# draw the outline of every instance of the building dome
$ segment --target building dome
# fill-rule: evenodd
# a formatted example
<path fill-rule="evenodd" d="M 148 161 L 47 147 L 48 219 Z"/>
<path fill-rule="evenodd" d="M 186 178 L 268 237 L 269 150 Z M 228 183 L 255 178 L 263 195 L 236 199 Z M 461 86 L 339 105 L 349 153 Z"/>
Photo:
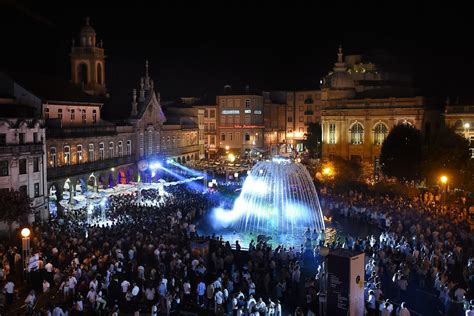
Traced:
<path fill-rule="evenodd" d="M 338 58 L 333 69 L 333 72 L 329 73 L 325 79 L 324 85 L 326 89 L 327 88 L 334 90 L 342 90 L 355 89 L 355 85 L 353 80 L 350 74 L 348 73 L 346 65 L 343 59 L 342 47 L 339 47 Z"/>
<path fill-rule="evenodd" d="M 342 71 L 344 72 L 334 72 L 328 76 L 328 80 L 329 87 L 330 89 L 339 90 L 354 89 L 355 87 L 354 81 L 352 79 L 350 75 L 347 71 Z"/>
<path fill-rule="evenodd" d="M 96 34 L 95 30 L 94 29 L 90 24 L 90 19 L 87 17 L 85 20 L 85 24 L 82 28 L 80 33 L 82 37 L 83 36 L 95 36 Z"/>

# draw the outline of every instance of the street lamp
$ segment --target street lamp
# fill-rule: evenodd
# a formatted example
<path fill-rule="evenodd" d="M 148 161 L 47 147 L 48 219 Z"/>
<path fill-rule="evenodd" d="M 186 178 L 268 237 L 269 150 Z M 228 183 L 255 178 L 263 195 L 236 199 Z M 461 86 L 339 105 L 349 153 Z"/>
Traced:
<path fill-rule="evenodd" d="M 330 176 L 331 175 L 333 171 L 331 167 L 325 167 L 323 170 L 323 174 L 326 176 Z"/>
<path fill-rule="evenodd" d="M 22 237 L 22 246 L 24 262 L 24 271 L 26 271 L 28 266 L 29 259 L 30 253 L 30 236 L 31 232 L 30 229 L 25 227 L 25 228 L 22 229 L 20 233 Z"/>
<path fill-rule="evenodd" d="M 320 280 L 320 288 L 319 303 L 320 301 L 319 308 L 319 315 L 327 315 L 327 305 L 326 307 L 327 299 L 327 284 L 328 280 L 327 273 L 328 272 L 327 265 L 327 259 L 326 259 L 329 253 L 329 248 L 324 245 L 320 247 L 319 252 L 320 254 L 323 258 L 322 265 L 322 269 L 323 273 Z"/>
<path fill-rule="evenodd" d="M 440 178 L 441 183 L 444 185 L 444 204 L 446 204 L 446 200 L 447 190 L 448 177 L 446 175 L 442 175 Z"/>

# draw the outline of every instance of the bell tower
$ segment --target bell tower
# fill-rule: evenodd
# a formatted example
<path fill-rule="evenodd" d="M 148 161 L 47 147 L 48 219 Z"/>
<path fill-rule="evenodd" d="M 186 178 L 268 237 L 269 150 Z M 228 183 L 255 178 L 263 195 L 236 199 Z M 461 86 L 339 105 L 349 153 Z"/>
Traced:
<path fill-rule="evenodd" d="M 105 57 L 102 41 L 96 42 L 96 33 L 90 24 L 89 18 L 85 18 L 85 24 L 80 31 L 78 45 L 76 45 L 75 39 L 72 40 L 71 53 L 70 52 L 71 64 L 71 81 L 82 89 L 86 93 L 92 95 L 106 95 L 105 72 Z"/>

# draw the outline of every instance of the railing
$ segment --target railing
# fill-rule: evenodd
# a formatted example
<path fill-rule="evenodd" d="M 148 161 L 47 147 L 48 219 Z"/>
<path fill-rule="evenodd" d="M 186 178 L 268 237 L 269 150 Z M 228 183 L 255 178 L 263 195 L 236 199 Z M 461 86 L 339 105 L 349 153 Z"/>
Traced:
<path fill-rule="evenodd" d="M 35 143 L 37 144 L 9 144 L 2 146 L 0 146 L 0 154 L 11 154 L 30 153 L 42 153 L 43 151 L 43 144 L 39 143 Z"/>
<path fill-rule="evenodd" d="M 304 102 L 306 104 L 312 104 L 314 102 L 312 98 L 306 98 Z"/>
<path fill-rule="evenodd" d="M 474 113 L 474 105 L 470 105 L 462 106 L 458 105 L 460 106 L 446 106 L 445 113 L 451 114 L 462 113 Z"/>
<path fill-rule="evenodd" d="M 314 111 L 313 113 L 313 110 L 308 110 L 304 112 L 304 115 L 313 115 Z"/>
<path fill-rule="evenodd" d="M 116 135 L 117 131 L 116 126 L 101 126 L 88 125 L 84 126 L 73 127 L 53 128 L 47 128 L 46 133 L 47 138 L 63 138 L 78 137 L 97 136 Z"/>
<path fill-rule="evenodd" d="M 103 170 L 113 167 L 133 163 L 136 161 L 135 156 L 124 156 L 126 157 L 121 157 L 96 161 L 92 162 L 70 165 L 52 168 L 50 166 L 47 170 L 47 175 L 48 181 L 60 178 L 67 177 L 74 175 L 91 172 Z"/>
<path fill-rule="evenodd" d="M 167 156 L 173 156 L 185 154 L 192 152 L 199 151 L 199 145 L 191 145 L 191 146 L 172 148 L 162 148 L 161 153 Z"/>

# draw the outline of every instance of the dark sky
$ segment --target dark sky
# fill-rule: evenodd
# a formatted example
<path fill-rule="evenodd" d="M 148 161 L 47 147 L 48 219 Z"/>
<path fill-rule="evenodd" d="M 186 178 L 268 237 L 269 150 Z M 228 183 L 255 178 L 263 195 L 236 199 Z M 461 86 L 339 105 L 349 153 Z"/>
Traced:
<path fill-rule="evenodd" d="M 330 2 L 338 5 L 329 5 L 314 1 L 314 5 L 282 7 L 275 1 L 260 5 L 244 2 L 220 2 L 194 1 L 190 4 L 174 1 L 136 1 L 100 3 L 96 1 L 65 1 L 57 2 L 4 0 L 0 12 L 1 39 L 0 52 L 0 68 L 15 71 L 34 71 L 67 77 L 69 73 L 68 53 L 72 36 L 77 36 L 86 16 L 90 17 L 99 39 L 103 38 L 107 56 L 106 76 L 110 90 L 130 90 L 137 85 L 146 57 L 150 60 L 152 74 L 163 97 L 194 95 L 221 90 L 226 83 L 238 86 L 249 84 L 261 89 L 293 89 L 316 88 L 320 77 L 333 67 L 338 45 L 342 44 L 346 53 L 360 53 L 382 50 L 394 56 L 392 67 L 401 68 L 403 63 L 411 66 L 418 87 L 427 95 L 469 95 L 473 85 L 474 64 L 472 60 L 474 44 L 472 11 L 466 7 L 445 7 L 429 2 L 422 3 L 391 1 L 363 2 Z"/>

